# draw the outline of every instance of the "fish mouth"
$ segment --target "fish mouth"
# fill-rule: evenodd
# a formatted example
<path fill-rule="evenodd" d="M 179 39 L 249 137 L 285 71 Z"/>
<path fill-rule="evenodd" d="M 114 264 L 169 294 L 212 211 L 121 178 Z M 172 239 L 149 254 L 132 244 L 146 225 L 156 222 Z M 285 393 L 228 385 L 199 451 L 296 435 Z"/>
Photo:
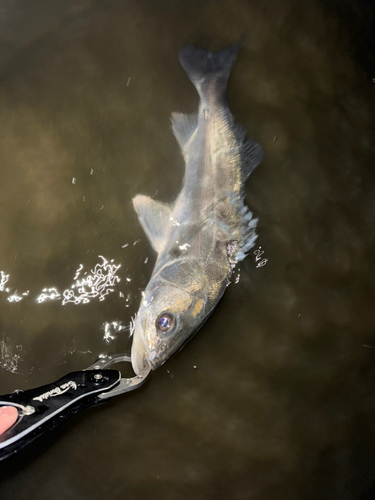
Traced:
<path fill-rule="evenodd" d="M 143 335 L 136 335 L 136 331 L 133 338 L 131 354 L 131 358 L 132 366 L 134 371 L 138 376 L 148 365 L 151 368 L 149 361 L 149 352 L 146 345 Z"/>
<path fill-rule="evenodd" d="M 143 317 L 138 319 L 133 336 L 133 340 L 131 352 L 131 359 L 133 371 L 138 375 L 147 369 L 155 369 L 151 361 L 150 357 L 150 352 L 146 342 L 146 331 L 147 319 L 144 314 Z"/>

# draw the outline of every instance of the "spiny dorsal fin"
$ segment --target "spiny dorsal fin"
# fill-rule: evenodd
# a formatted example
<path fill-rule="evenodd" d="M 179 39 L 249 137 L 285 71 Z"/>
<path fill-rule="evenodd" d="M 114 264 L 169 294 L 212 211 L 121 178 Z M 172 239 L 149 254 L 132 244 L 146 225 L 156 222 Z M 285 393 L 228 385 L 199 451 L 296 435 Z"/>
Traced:
<path fill-rule="evenodd" d="M 150 243 L 155 251 L 159 253 L 163 246 L 166 231 L 170 223 L 171 213 L 170 208 L 165 204 L 158 202 L 147 196 L 137 195 L 132 201 L 140 223 Z"/>
<path fill-rule="evenodd" d="M 171 119 L 172 123 L 172 129 L 175 136 L 180 146 L 182 152 L 185 157 L 187 147 L 189 143 L 192 136 L 197 128 L 197 114 L 188 115 L 180 113 L 172 113 Z"/>

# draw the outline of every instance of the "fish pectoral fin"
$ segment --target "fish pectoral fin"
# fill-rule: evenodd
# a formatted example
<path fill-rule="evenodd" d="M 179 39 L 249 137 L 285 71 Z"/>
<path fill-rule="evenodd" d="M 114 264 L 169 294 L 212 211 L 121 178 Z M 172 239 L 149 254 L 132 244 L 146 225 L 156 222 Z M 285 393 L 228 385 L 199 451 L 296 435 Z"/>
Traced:
<path fill-rule="evenodd" d="M 187 147 L 193 135 L 197 128 L 198 119 L 196 114 L 187 115 L 180 113 L 172 113 L 171 119 L 172 123 L 172 129 L 175 136 L 179 144 L 184 156 Z"/>
<path fill-rule="evenodd" d="M 147 196 L 137 195 L 132 201 L 140 223 L 150 243 L 155 251 L 159 253 L 163 246 L 166 231 L 171 222 L 171 209 L 165 204 L 158 202 Z"/>

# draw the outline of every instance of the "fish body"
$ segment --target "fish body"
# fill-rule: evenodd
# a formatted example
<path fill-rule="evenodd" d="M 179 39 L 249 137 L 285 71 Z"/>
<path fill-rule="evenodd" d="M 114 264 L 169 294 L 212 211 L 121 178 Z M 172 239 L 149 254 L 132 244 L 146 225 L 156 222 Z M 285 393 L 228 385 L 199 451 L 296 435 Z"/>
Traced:
<path fill-rule="evenodd" d="M 132 350 L 132 361 L 134 372 L 139 373 L 147 363 L 154 370 L 181 348 L 202 325 L 218 303 L 226 288 L 236 263 L 244 258 L 255 242 L 257 221 L 244 203 L 244 182 L 253 169 L 263 160 L 263 150 L 254 140 L 245 141 L 246 131 L 233 120 L 225 96 L 228 77 L 237 53 L 238 45 L 233 45 L 218 52 L 210 52 L 194 46 L 185 47 L 180 53 L 180 62 L 199 93 L 200 99 L 198 113 L 194 115 L 172 114 L 172 128 L 179 144 L 185 161 L 185 174 L 182 188 L 173 206 L 157 202 L 146 196 L 138 195 L 132 200 L 140 222 L 151 244 L 158 254 L 151 278 L 145 290 L 135 322 Z"/>

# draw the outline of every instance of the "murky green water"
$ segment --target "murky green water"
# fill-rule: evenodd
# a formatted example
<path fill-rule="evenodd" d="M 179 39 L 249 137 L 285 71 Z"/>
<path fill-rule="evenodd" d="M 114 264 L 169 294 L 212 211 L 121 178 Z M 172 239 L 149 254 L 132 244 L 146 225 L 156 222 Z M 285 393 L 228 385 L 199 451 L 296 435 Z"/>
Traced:
<path fill-rule="evenodd" d="M 316 1 L 188 1 L 56 2 L 49 0 L 4 7 L 0 29 L 1 64 L 0 105 L 0 268 L 9 278 L 0 295 L 0 393 L 38 386 L 90 365 L 100 354 L 129 351 L 131 342 L 127 328 L 156 259 L 140 228 L 130 201 L 137 192 L 171 202 L 179 191 L 183 173 L 183 161 L 169 127 L 171 111 L 194 112 L 199 99 L 177 60 L 178 49 L 192 41 L 216 50 L 246 34 L 229 86 L 228 99 L 234 115 L 264 147 L 267 157 L 248 182 L 248 204 L 260 219 L 258 244 L 268 262 L 260 268 L 253 254 L 240 265 L 240 283 L 230 286 L 218 308 L 193 341 L 154 374 L 142 389 L 79 416 L 16 462 L 1 465 L 0 499 L 135 499 L 366 499 L 375 481 L 375 398 L 374 221 L 375 208 L 374 87 L 351 57 L 338 20 Z M 103 259 L 107 259 L 105 284 L 112 289 L 101 302 L 98 295 L 86 303 L 74 283 L 77 269 L 84 266 L 79 277 L 103 285 L 91 269 Z M 105 323 L 120 322 L 120 330 L 106 343 Z M 45 288 L 55 288 L 60 297 L 36 302 Z M 23 300 L 10 302 L 15 294 Z"/>

